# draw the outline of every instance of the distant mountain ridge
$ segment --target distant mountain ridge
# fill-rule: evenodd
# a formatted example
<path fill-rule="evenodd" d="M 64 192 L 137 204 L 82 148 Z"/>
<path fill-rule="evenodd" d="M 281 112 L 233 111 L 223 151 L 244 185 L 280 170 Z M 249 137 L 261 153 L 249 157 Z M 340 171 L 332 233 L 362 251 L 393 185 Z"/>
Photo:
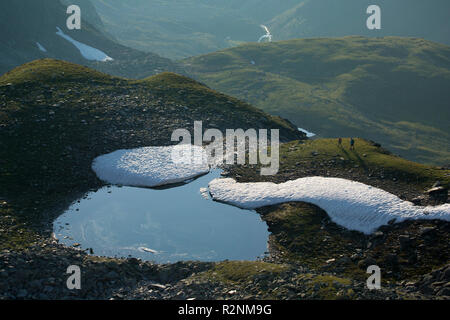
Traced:
<path fill-rule="evenodd" d="M 339 37 L 353 35 L 372 37 L 389 36 L 420 37 L 450 45 L 450 20 L 448 16 L 450 5 L 449 0 L 379 0 L 375 1 L 365 0 L 227 0 L 173 0 L 169 1 L 159 0 L 135 0 L 131 1 L 113 0 L 91 0 L 103 20 L 106 27 L 121 43 L 134 48 L 157 53 L 172 59 L 179 59 L 215 51 L 234 46 L 246 42 L 256 42 L 263 33 L 260 24 L 267 25 L 271 31 L 274 41 L 301 38 L 330 37 Z M 382 30 L 367 30 L 366 23 L 368 5 L 377 4 L 381 7 Z"/>
<path fill-rule="evenodd" d="M 71 5 L 75 5 L 79 6 L 82 10 L 82 18 L 99 31 L 100 31 L 106 35 L 108 35 L 103 22 L 97 12 L 94 6 L 90 0 L 59 0 L 63 5 L 67 7 Z"/>

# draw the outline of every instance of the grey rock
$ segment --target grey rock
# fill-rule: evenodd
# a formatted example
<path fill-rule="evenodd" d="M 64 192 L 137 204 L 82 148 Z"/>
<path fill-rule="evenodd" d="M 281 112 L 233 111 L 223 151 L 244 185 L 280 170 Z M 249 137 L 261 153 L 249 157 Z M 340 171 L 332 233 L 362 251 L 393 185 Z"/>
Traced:
<path fill-rule="evenodd" d="M 371 257 L 368 257 L 364 259 L 359 261 L 358 263 L 358 267 L 361 269 L 366 269 L 371 265 L 376 265 L 376 260 Z"/>
<path fill-rule="evenodd" d="M 409 249 L 412 243 L 412 239 L 407 235 L 400 235 L 399 238 L 400 246 L 401 250 L 404 250 Z"/>
<path fill-rule="evenodd" d="M 437 229 L 436 227 L 425 227 L 420 230 L 421 237 L 422 236 L 426 236 L 433 235 Z"/>
<path fill-rule="evenodd" d="M 441 296 L 450 297 L 450 287 L 444 287 L 444 288 L 439 291 L 438 291 L 437 295 Z"/>
<path fill-rule="evenodd" d="M 388 254 L 386 257 L 386 262 L 392 266 L 398 266 L 398 256 L 395 254 Z"/>
<path fill-rule="evenodd" d="M 444 280 L 449 281 L 450 281 L 450 267 L 447 267 L 443 273 L 442 276 L 441 280 L 444 281 Z"/>
<path fill-rule="evenodd" d="M 113 280 L 118 278 L 119 276 L 119 274 L 118 273 L 114 271 L 111 271 L 109 272 L 103 277 L 107 280 Z"/>
<path fill-rule="evenodd" d="M 28 294 L 27 290 L 23 289 L 20 289 L 18 293 L 17 292 L 17 297 L 20 298 L 25 298 Z"/>
<path fill-rule="evenodd" d="M 440 181 L 436 181 L 433 185 L 432 188 L 440 187 L 441 186 L 441 182 Z"/>

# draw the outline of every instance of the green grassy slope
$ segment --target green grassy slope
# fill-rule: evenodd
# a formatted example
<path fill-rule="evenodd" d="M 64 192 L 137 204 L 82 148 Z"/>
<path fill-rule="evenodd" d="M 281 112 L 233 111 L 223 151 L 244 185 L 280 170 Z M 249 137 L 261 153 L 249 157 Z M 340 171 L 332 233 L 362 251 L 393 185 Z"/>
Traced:
<path fill-rule="evenodd" d="M 450 162 L 449 136 L 450 128 L 450 47 L 420 39 L 390 37 L 377 39 L 358 37 L 345 37 L 333 39 L 308 39 L 284 41 L 267 44 L 250 44 L 184 60 L 185 65 L 195 77 L 213 88 L 245 100 L 268 112 L 288 118 L 300 127 L 305 128 L 323 137 L 358 136 L 378 141 L 396 153 L 413 160 L 429 163 L 441 164 Z"/>
<path fill-rule="evenodd" d="M 152 145 L 170 144 L 170 134 L 174 128 L 192 128 L 193 120 L 203 120 L 206 127 L 227 128 L 237 126 L 243 128 L 279 128 L 286 139 L 303 138 L 288 122 L 264 113 L 250 105 L 215 91 L 191 79 L 171 73 L 165 73 L 142 80 L 128 80 L 103 74 L 93 70 L 66 62 L 46 59 L 28 63 L 0 77 L 0 249 L 17 250 L 39 243 L 42 236 L 49 237 L 53 219 L 83 194 L 102 185 L 90 168 L 92 160 L 98 155 L 118 149 Z M 300 263 L 313 272 L 326 267 L 327 272 L 338 272 L 337 276 L 316 276 L 308 272 L 295 281 L 295 287 L 308 288 L 307 297 L 324 298 L 336 298 L 338 289 L 332 288 L 331 283 L 347 284 L 355 280 L 362 283 L 366 278 L 365 270 L 355 267 L 367 256 L 365 251 L 343 266 L 325 262 L 335 256 L 337 263 L 364 247 L 369 240 L 374 242 L 368 253 L 374 255 L 383 270 L 388 270 L 387 257 L 398 249 L 398 235 L 410 234 L 417 236 L 424 224 L 407 225 L 393 231 L 384 229 L 385 237 L 375 242 L 360 235 L 346 232 L 332 224 L 321 209 L 302 203 L 295 203 L 259 209 L 271 232 L 271 246 L 283 251 L 282 258 L 286 264 L 244 261 L 226 261 L 193 273 L 189 280 L 207 281 L 210 288 L 219 282 L 240 292 L 247 288 L 258 288 L 258 297 L 273 298 L 286 298 L 285 292 L 278 292 L 279 285 L 267 286 L 267 280 L 278 276 L 286 283 L 286 273 Z M 230 169 L 231 174 L 239 173 L 240 180 L 272 179 L 279 182 L 307 175 L 326 175 L 343 174 L 350 178 L 382 187 L 394 193 L 423 190 L 439 179 L 444 186 L 449 186 L 449 171 L 414 163 L 392 155 L 372 143 L 357 138 L 355 151 L 349 151 L 347 139 L 341 149 L 334 139 L 291 141 L 280 146 L 281 163 L 279 175 L 269 177 L 261 177 L 254 166 L 238 166 Z M 428 272 L 448 261 L 448 232 L 442 233 L 447 224 L 428 221 L 426 225 L 438 226 L 436 238 L 419 247 L 420 261 L 402 262 L 398 278 L 410 280 L 411 275 Z M 50 247 L 52 258 L 66 259 Z M 398 254 L 403 259 L 408 258 L 407 252 Z M 109 267 L 118 262 L 110 260 Z M 53 263 L 45 254 L 46 262 Z M 104 258 L 92 258 L 99 262 Z"/>
<path fill-rule="evenodd" d="M 381 227 L 378 231 L 383 232 L 367 236 L 359 232 L 347 230 L 333 223 L 325 211 L 315 205 L 299 202 L 292 202 L 257 209 L 268 226 L 271 236 L 269 243 L 272 250 L 276 252 L 277 261 L 295 261 L 314 269 L 323 269 L 333 272 L 341 273 L 364 282 L 367 277 L 364 261 L 365 257 L 370 257 L 376 260 L 376 264 L 382 268 L 385 281 L 390 278 L 411 280 L 414 276 L 425 273 L 448 263 L 449 251 L 449 223 L 445 221 L 412 221 Z M 355 150 L 350 150 L 349 139 L 344 139 L 341 146 L 336 139 L 317 139 L 299 142 L 295 141 L 283 144 L 280 149 L 280 169 L 276 176 L 259 176 L 258 167 L 235 166 L 230 171 L 230 176 L 241 182 L 268 181 L 278 183 L 310 176 L 337 177 L 361 182 L 387 191 L 407 201 L 424 197 L 425 191 L 431 188 L 437 181 L 448 189 L 450 185 L 450 170 L 421 164 L 406 160 L 392 154 L 375 143 L 361 139 L 356 139 Z M 399 247 L 399 238 L 405 234 L 415 238 L 415 244 L 409 249 Z M 431 226 L 436 232 L 432 238 L 422 236 L 421 229 Z M 436 201 L 428 198 L 428 202 L 420 205 L 436 205 Z M 398 264 L 392 265 L 392 256 L 399 260 Z M 362 249 L 363 253 L 354 255 Z M 330 257 L 337 261 L 329 261 Z"/>
<path fill-rule="evenodd" d="M 326 176 L 339 177 L 357 181 L 378 187 L 409 200 L 428 189 L 438 180 L 446 188 L 450 188 L 450 170 L 445 168 L 421 164 L 394 155 L 376 143 L 362 139 L 355 139 L 355 150 L 350 150 L 349 139 L 345 138 L 340 146 L 337 139 L 328 138 L 296 142 L 296 141 L 283 144 L 280 149 L 280 168 L 277 175 L 269 177 L 259 176 L 257 167 L 252 169 L 236 167 L 231 170 L 240 176 L 239 181 L 245 182 L 250 181 L 272 181 L 278 183 L 306 176 Z"/>

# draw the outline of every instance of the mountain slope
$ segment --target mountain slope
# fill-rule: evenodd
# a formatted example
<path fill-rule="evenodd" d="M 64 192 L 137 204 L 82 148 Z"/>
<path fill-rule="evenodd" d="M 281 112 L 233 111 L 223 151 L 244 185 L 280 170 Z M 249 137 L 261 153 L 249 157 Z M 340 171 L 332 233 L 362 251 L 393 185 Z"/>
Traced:
<path fill-rule="evenodd" d="M 243 102 L 216 92 L 188 78 L 170 73 L 165 73 L 140 81 L 123 79 L 109 76 L 88 68 L 57 60 L 45 59 L 23 65 L 0 77 L 0 196 L 15 198 L 26 195 L 27 200 L 54 195 L 55 199 L 63 195 L 74 195 L 75 191 L 86 191 L 100 183 L 90 168 L 92 160 L 97 156 L 120 149 L 154 145 L 171 145 L 171 133 L 176 129 L 183 128 L 193 131 L 194 121 L 202 120 L 204 129 L 213 128 L 224 130 L 228 128 L 280 128 L 280 138 L 287 140 L 304 138 L 290 123 L 269 115 Z"/>
<path fill-rule="evenodd" d="M 114 36 L 123 44 L 141 50 L 155 52 L 166 57 L 177 59 L 185 57 L 214 51 L 234 45 L 236 42 L 257 40 L 262 33 L 258 23 L 245 16 L 239 14 L 238 10 L 231 9 L 226 1 L 203 1 L 181 0 L 169 1 L 153 0 L 149 1 L 145 0 L 125 1 L 116 0 L 100 1 L 92 1 L 107 27 Z M 128 23 L 133 20 L 133 24 Z"/>
<path fill-rule="evenodd" d="M 60 0 L 61 4 L 65 6 L 76 5 L 80 7 L 82 15 L 82 19 L 83 19 L 99 31 L 108 36 L 108 34 L 104 25 L 94 6 L 90 0 Z"/>
<path fill-rule="evenodd" d="M 390 37 L 378 39 L 358 37 L 347 37 L 334 39 L 309 39 L 284 41 L 267 44 L 250 44 L 184 60 L 187 67 L 193 75 L 213 88 L 248 101 L 268 112 L 289 118 L 297 125 L 324 137 L 359 136 L 383 143 L 391 150 L 410 159 L 430 163 L 449 163 L 450 101 L 450 47 L 419 39 Z"/>
<path fill-rule="evenodd" d="M 91 0 L 104 21 L 106 27 L 121 43 L 137 49 L 154 52 L 173 59 L 178 59 L 215 51 L 246 42 L 256 42 L 264 32 L 260 27 L 261 23 L 268 26 L 275 40 L 284 40 L 307 37 L 331 37 L 353 35 L 361 35 L 370 37 L 389 36 L 413 36 L 450 44 L 450 22 L 447 17 L 450 7 L 448 0 L 435 0 L 427 2 L 420 0 L 380 0 L 375 3 L 368 0 L 252 0 L 241 1 L 233 0 L 173 0 L 169 1 L 155 0 L 135 0 L 131 1 L 111 0 Z M 373 31 L 366 28 L 366 10 L 370 4 L 378 4 L 382 10 L 382 29 Z"/>
<path fill-rule="evenodd" d="M 415 221 L 411 223 L 394 224 L 369 237 L 342 229 L 332 222 L 324 211 L 317 207 L 303 203 L 291 203 L 258 209 L 262 219 L 267 222 L 271 236 L 269 257 L 274 263 L 263 263 L 259 261 L 191 262 L 160 265 L 129 259 L 101 257 L 57 243 L 51 236 L 54 218 L 66 210 L 70 204 L 103 185 L 90 168 L 92 160 L 98 155 L 118 149 L 168 144 L 171 131 L 176 128 L 192 128 L 193 120 L 203 120 L 207 127 L 278 127 L 287 139 L 304 138 L 288 122 L 272 117 L 242 102 L 214 91 L 191 79 L 167 72 L 144 80 L 127 80 L 106 75 L 91 69 L 65 62 L 47 59 L 28 63 L 0 77 L 0 244 L 3 275 L 1 297 L 7 299 L 24 298 L 37 299 L 57 299 L 63 297 L 85 299 L 115 299 L 117 292 L 125 292 L 120 298 L 176 299 L 182 290 L 199 299 L 221 299 L 229 296 L 230 285 L 237 289 L 239 298 L 278 299 L 329 299 L 340 298 L 367 299 L 446 298 L 445 282 L 435 282 L 448 271 L 432 271 L 448 263 L 449 223 L 444 221 Z M 336 140 L 316 140 L 312 141 L 294 141 L 281 145 L 280 173 L 270 177 L 260 177 L 253 166 L 233 166 L 228 174 L 239 180 L 269 179 L 276 182 L 306 175 L 342 176 L 376 186 L 383 186 L 408 199 L 423 192 L 423 188 L 439 180 L 445 187 L 449 184 L 448 171 L 417 164 L 395 157 L 373 143 L 357 140 L 357 151 L 337 146 Z M 384 268 L 390 285 L 387 291 L 378 290 L 375 296 L 360 285 L 366 278 L 366 263 L 371 261 Z M 74 295 L 63 285 L 67 279 L 63 272 L 69 261 L 81 266 L 91 281 Z M 149 294 L 147 281 L 171 285 L 170 290 L 158 295 Z M 32 282 L 46 282 L 51 275 L 55 280 L 45 295 Z M 405 294 L 404 280 L 418 283 Z M 22 283 L 24 274 L 34 281 Z M 428 279 L 426 283 L 419 282 L 418 275 Z M 298 268 L 299 264 L 307 266 L 306 271 Z M 426 296 L 420 293 L 425 284 Z M 405 248 L 405 237 L 410 240 Z M 118 275 L 111 276 L 111 269 Z M 348 293 L 343 297 L 342 288 Z"/>
<path fill-rule="evenodd" d="M 68 30 L 66 26 L 67 15 L 65 6 L 58 1 L 34 0 L 17 0 L 8 2 L 4 1 L 0 3 L 0 58 L 0 74 L 29 61 L 42 58 L 53 58 L 65 60 L 95 68 L 104 72 L 119 76 L 141 78 L 164 71 L 183 72 L 172 61 L 151 53 L 144 53 L 121 45 L 114 41 L 111 36 L 106 35 L 95 9 L 89 1 L 77 1 L 81 9 L 82 25 L 80 30 Z M 97 61 L 86 58 L 86 53 L 99 51 L 114 59 L 111 61 Z M 79 42 L 83 49 L 82 51 L 69 41 L 68 37 Z M 61 30 L 58 35 L 58 28 Z"/>
<path fill-rule="evenodd" d="M 368 0 L 306 0 L 298 2 L 289 9 L 275 16 L 267 23 L 272 29 L 274 35 L 280 40 L 286 40 L 294 38 L 327 37 L 339 37 L 351 35 L 358 35 L 370 37 L 390 36 L 419 37 L 443 43 L 450 44 L 450 24 L 447 13 L 450 9 L 450 3 L 445 0 L 422 1 L 418 0 L 379 0 L 375 2 Z M 366 20 L 369 16 L 366 12 L 367 8 L 375 3 L 381 10 L 381 30 L 369 30 L 366 26 Z"/>

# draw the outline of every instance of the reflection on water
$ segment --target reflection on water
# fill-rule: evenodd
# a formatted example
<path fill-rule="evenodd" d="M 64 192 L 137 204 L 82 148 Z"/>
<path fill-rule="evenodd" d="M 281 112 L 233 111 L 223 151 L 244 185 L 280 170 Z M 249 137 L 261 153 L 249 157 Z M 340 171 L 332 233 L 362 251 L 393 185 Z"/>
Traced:
<path fill-rule="evenodd" d="M 74 204 L 54 222 L 54 231 L 60 242 L 70 246 L 78 242 L 83 249 L 92 248 L 95 255 L 124 257 L 129 256 L 163 263 L 184 260 L 217 261 L 226 260 L 253 260 L 263 255 L 267 248 L 268 233 L 267 226 L 257 213 L 205 199 L 205 188 L 211 180 L 220 176 L 220 170 L 215 170 L 187 184 L 169 188 L 151 189 L 128 187 L 105 187 Z"/>

